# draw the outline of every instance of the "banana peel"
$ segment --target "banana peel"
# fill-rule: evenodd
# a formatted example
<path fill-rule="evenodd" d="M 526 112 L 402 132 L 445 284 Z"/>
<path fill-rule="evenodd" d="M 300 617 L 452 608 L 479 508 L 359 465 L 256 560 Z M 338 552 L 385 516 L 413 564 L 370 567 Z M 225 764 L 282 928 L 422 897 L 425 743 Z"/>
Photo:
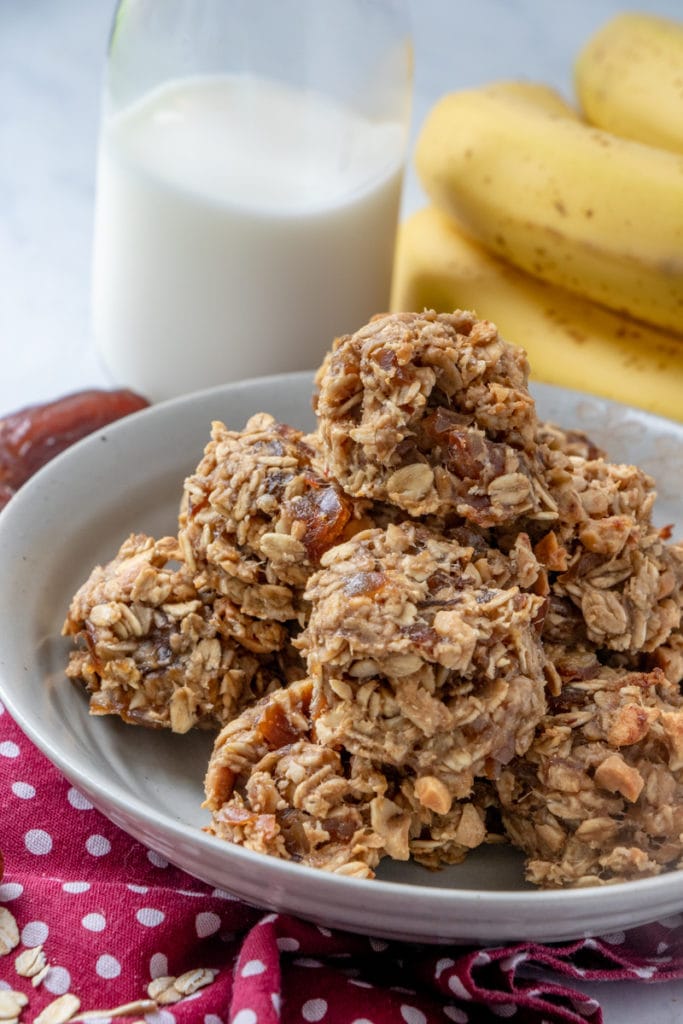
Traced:
<path fill-rule="evenodd" d="M 653 328 L 617 314 L 524 273 L 472 242 L 449 217 L 431 206 L 412 214 L 401 226 L 398 236 L 391 309 L 409 311 L 431 308 L 444 312 L 459 308 L 473 309 L 479 316 L 492 320 L 506 339 L 527 351 L 533 379 L 610 398 L 683 423 L 683 336 Z"/>
<path fill-rule="evenodd" d="M 585 118 L 597 127 L 622 137 L 683 154 L 683 22 L 646 13 L 624 12 L 611 19 L 588 40 L 577 56 L 574 68 L 575 89 Z"/>
<path fill-rule="evenodd" d="M 553 109 L 545 87 L 515 91 L 501 84 L 451 93 L 437 102 L 422 126 L 415 153 L 416 169 L 431 203 L 455 219 L 473 239 L 522 270 L 614 309 L 668 330 L 683 331 L 683 158 L 673 153 L 616 136 L 585 124 L 558 98 Z"/>

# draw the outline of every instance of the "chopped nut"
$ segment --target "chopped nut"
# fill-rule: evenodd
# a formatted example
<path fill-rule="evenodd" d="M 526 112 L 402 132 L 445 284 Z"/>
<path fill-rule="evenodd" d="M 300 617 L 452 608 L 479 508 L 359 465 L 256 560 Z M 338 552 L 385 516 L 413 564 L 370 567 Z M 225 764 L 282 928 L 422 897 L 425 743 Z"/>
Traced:
<path fill-rule="evenodd" d="M 633 745 L 645 737 L 651 725 L 660 715 L 659 709 L 644 707 L 642 705 L 633 703 L 620 708 L 613 720 L 607 734 L 607 740 L 610 745 L 618 747 Z"/>
<path fill-rule="evenodd" d="M 680 771 L 683 767 L 683 711 L 664 711 L 660 713 L 659 720 L 662 724 L 666 740 L 669 746 L 669 768 L 673 771 Z"/>
<path fill-rule="evenodd" d="M 444 783 L 434 776 L 423 776 L 415 781 L 415 793 L 421 804 L 438 814 L 445 815 L 450 809 L 452 802 L 452 797 Z"/>
<path fill-rule="evenodd" d="M 629 766 L 619 754 L 613 754 L 605 759 L 597 768 L 595 772 L 595 779 L 598 785 L 613 792 L 619 792 L 631 802 L 635 802 L 638 798 L 645 782 L 638 770 Z"/>
<path fill-rule="evenodd" d="M 486 828 L 479 813 L 472 803 L 465 803 L 462 807 L 462 812 L 460 821 L 455 831 L 455 839 L 457 843 L 469 849 L 473 849 L 480 845 L 484 841 L 486 834 Z"/>

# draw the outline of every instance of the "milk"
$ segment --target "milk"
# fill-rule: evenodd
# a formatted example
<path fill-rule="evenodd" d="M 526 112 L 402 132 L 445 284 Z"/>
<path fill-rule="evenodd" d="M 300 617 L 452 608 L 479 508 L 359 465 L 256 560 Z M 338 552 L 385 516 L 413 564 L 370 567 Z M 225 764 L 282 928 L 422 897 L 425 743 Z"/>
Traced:
<path fill-rule="evenodd" d="M 139 390 L 154 400 L 237 378 L 316 367 L 335 335 L 355 330 L 373 314 L 387 309 L 401 182 L 404 129 L 399 123 L 370 121 L 324 97 L 263 79 L 241 76 L 178 78 L 105 120 L 100 146 L 95 227 L 93 296 L 95 337 L 103 358 L 116 381 Z"/>

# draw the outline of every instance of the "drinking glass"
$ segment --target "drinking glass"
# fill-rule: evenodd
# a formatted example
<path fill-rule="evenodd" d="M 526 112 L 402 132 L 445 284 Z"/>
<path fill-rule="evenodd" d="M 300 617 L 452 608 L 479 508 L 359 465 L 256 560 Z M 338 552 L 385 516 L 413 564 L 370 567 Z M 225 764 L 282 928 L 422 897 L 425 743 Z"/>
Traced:
<path fill-rule="evenodd" d="M 406 0 L 121 0 L 116 10 L 107 58 L 98 161 L 93 262 L 93 324 L 97 348 L 113 379 L 157 400 L 231 380 L 316 367 L 335 336 L 357 329 L 372 315 L 388 309 L 393 253 L 410 119 L 413 62 Z"/>

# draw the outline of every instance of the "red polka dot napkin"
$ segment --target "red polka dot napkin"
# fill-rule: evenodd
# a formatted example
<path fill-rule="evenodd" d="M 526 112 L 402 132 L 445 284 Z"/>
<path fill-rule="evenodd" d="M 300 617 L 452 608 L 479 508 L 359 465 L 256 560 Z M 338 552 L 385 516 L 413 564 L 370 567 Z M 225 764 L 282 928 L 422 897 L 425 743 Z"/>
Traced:
<path fill-rule="evenodd" d="M 18 944 L 0 959 L 0 988 L 21 992 L 28 998 L 20 1019 L 33 1020 L 49 1003 L 69 992 L 80 999 L 79 1017 L 100 1010 L 95 1020 L 144 1020 L 149 1024 L 266 1024 L 312 1022 L 327 1024 L 463 1024 L 513 1019 L 534 1024 L 600 1024 L 603 1015 L 595 1001 L 570 988 L 562 979 L 657 981 L 683 976 L 683 915 L 626 933 L 549 946 L 530 944 L 485 949 L 409 945 L 333 931 L 284 915 L 259 912 L 179 871 L 104 818 L 30 743 L 0 704 L 0 847 L 5 857 L 5 873 L 0 886 L 0 949 L 5 907 L 17 922 Z M 18 974 L 18 956 L 41 945 L 46 964 L 38 973 Z M 120 1006 L 132 1003 L 128 1016 L 118 1016 Z"/>

